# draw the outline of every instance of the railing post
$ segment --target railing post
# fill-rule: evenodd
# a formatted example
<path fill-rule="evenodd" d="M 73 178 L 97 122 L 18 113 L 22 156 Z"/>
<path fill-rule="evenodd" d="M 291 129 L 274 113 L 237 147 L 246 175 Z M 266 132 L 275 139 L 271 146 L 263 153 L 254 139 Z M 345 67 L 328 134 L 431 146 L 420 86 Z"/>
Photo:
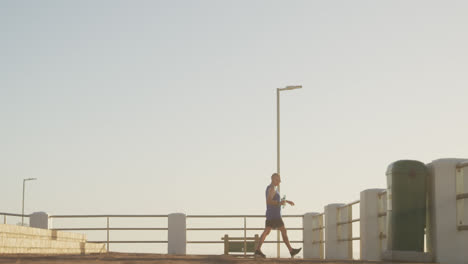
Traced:
<path fill-rule="evenodd" d="M 246 217 L 244 217 L 244 256 L 246 256 L 247 250 L 247 245 L 246 236 L 247 238 L 246 229 Z"/>
<path fill-rule="evenodd" d="M 360 242 L 361 246 L 360 253 L 360 259 L 368 261 L 377 261 L 381 260 L 381 254 L 382 250 L 381 245 L 381 239 L 379 225 L 379 209 L 380 197 L 379 193 L 380 193 L 386 189 L 368 189 L 360 192 Z"/>
<path fill-rule="evenodd" d="M 464 204 L 459 203 L 459 209 L 457 206 L 456 191 L 460 189 L 468 190 L 468 181 L 466 177 L 457 182 L 457 164 L 468 161 L 465 159 L 438 159 L 427 165 L 429 172 L 429 186 L 428 190 L 429 194 L 429 222 L 426 229 L 426 236 L 430 241 L 430 246 L 428 249 L 435 257 L 434 261 L 442 263 L 453 263 L 458 264 L 465 263 L 468 258 L 468 251 L 466 246 L 468 243 L 468 231 L 458 230 L 457 225 L 457 209 L 459 214 L 465 211 L 465 215 L 459 215 L 459 221 L 464 218 L 468 220 L 468 205 L 467 200 L 463 201 Z M 462 167 L 460 173 L 468 174 L 468 167 Z"/>
<path fill-rule="evenodd" d="M 107 217 L 107 226 L 106 230 L 107 234 L 107 250 L 109 253 L 109 246 L 110 234 L 109 225 L 110 227 L 109 221 L 110 223 L 109 217 Z"/>
<path fill-rule="evenodd" d="M 224 237 L 224 254 L 227 255 L 229 254 L 229 238 L 227 234 L 225 234 Z"/>
<path fill-rule="evenodd" d="M 168 215 L 168 254 L 181 255 L 186 255 L 186 246 L 187 242 L 186 235 L 186 215 L 182 213 L 174 213 Z"/>
<path fill-rule="evenodd" d="M 277 230 L 277 258 L 280 258 L 280 232 L 281 231 Z"/>
<path fill-rule="evenodd" d="M 325 257 L 328 259 L 346 259 L 347 255 L 346 247 L 344 248 L 342 247 L 346 244 L 338 242 L 338 228 L 337 224 L 338 220 L 338 208 L 346 204 L 330 204 L 325 207 L 324 211 L 325 215 Z"/>
<path fill-rule="evenodd" d="M 7 224 L 6 215 L 4 215 L 4 224 Z"/>

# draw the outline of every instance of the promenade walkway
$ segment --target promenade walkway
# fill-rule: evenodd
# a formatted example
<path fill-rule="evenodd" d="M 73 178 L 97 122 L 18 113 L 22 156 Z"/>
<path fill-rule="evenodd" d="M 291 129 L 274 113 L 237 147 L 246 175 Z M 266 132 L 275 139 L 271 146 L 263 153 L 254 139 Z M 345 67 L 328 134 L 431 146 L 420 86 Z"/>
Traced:
<path fill-rule="evenodd" d="M 110 252 L 112 253 L 88 255 L 52 255 L 48 256 L 42 255 L 4 255 L 0 256 L 0 264 L 12 263 L 19 264 L 50 264 L 54 263 L 67 264 L 117 264 L 182 264 L 257 264 L 255 263 L 274 264 L 299 263 L 304 264 L 308 263 L 315 264 L 321 263 L 326 264 L 376 264 L 380 263 L 385 264 L 400 264 L 400 262 L 382 262 L 351 260 L 323 260 L 276 258 L 259 259 L 249 258 L 244 258 L 220 255 L 189 255 L 179 256 L 175 255 L 155 254 L 125 253 L 118 253 Z"/>

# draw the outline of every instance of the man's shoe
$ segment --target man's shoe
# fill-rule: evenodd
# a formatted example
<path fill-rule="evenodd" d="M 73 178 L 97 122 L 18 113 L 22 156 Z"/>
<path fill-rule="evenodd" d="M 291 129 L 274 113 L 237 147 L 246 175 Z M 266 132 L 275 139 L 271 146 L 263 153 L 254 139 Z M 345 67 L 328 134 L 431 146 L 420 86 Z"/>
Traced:
<path fill-rule="evenodd" d="M 254 254 L 255 258 L 256 257 L 266 258 L 266 255 L 261 252 L 260 250 L 256 250 Z"/>
<path fill-rule="evenodd" d="M 292 258 L 300 252 L 302 248 L 296 249 L 293 248 L 290 252 L 291 256 L 291 258 Z"/>

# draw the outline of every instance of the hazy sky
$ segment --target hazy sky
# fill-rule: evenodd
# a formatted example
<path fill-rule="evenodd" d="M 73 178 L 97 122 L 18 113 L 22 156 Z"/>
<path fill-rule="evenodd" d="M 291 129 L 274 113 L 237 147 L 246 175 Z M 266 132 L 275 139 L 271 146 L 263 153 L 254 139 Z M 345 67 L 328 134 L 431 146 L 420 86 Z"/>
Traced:
<path fill-rule="evenodd" d="M 22 178 L 37 177 L 38 181 L 27 183 L 26 212 L 45 211 L 51 214 L 162 214 L 177 212 L 192 214 L 263 214 L 265 210 L 265 189 L 276 166 L 276 88 L 301 84 L 304 89 L 282 92 L 281 97 L 281 153 L 282 193 L 295 202 L 297 206 L 285 208 L 284 214 L 322 212 L 325 204 L 356 201 L 364 188 L 386 188 L 386 166 L 399 159 L 416 159 L 426 163 L 435 159 L 451 157 L 467 158 L 468 38 L 468 2 L 463 1 L 156 1 L 20 1 L 0 1 L 0 212 L 21 213 Z"/>

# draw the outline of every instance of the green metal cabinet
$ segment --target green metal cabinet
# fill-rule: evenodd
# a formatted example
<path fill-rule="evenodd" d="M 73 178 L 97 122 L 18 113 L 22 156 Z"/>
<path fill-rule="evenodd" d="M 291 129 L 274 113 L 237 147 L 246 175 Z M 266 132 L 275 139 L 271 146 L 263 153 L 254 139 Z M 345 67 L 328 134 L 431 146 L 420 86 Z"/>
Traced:
<path fill-rule="evenodd" d="M 413 251 L 424 252 L 424 236 L 426 220 L 426 200 L 428 171 L 426 167 L 422 162 L 411 160 L 400 160 L 389 165 L 386 173 L 388 190 L 387 201 L 388 224 L 387 237 L 388 250 Z"/>

